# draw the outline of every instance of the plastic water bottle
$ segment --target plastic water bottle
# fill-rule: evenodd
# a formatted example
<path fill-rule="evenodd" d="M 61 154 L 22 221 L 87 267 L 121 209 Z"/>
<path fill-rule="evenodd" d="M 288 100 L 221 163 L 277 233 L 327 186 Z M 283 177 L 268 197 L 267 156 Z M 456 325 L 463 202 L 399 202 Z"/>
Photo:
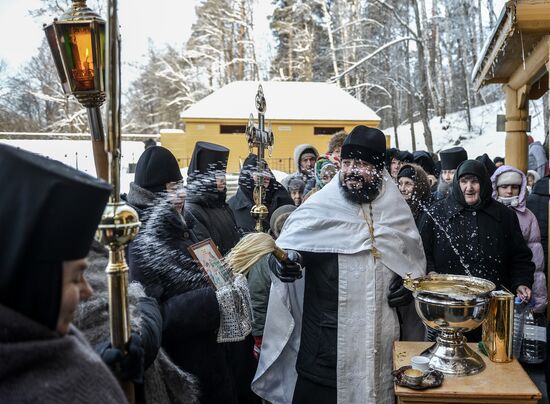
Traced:
<path fill-rule="evenodd" d="M 513 342 L 512 349 L 514 357 L 519 360 L 521 353 L 521 349 L 523 338 L 523 330 L 524 320 L 525 306 L 522 299 L 517 296 L 514 301 L 514 310 L 513 333 Z"/>
<path fill-rule="evenodd" d="M 532 308 L 534 304 L 530 303 L 525 310 L 523 333 L 523 341 L 521 350 L 520 361 L 529 364 L 539 364 L 545 361 L 546 357 L 546 319 L 544 315 L 533 312 Z"/>

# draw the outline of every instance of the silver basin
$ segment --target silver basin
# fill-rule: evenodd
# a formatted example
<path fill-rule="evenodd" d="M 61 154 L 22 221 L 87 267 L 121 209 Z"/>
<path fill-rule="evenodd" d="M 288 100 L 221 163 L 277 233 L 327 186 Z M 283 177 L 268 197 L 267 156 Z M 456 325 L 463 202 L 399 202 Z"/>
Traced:
<path fill-rule="evenodd" d="M 461 376 L 475 374 L 483 370 L 485 365 L 481 357 L 467 346 L 463 333 L 473 330 L 482 324 L 488 312 L 491 291 L 495 289 L 495 285 L 489 281 L 479 278 L 457 275 L 437 274 L 415 279 L 407 277 L 404 282 L 405 286 L 413 292 L 416 310 L 425 325 L 440 331 L 436 344 L 422 354 L 430 358 L 430 366 L 449 375 Z"/>

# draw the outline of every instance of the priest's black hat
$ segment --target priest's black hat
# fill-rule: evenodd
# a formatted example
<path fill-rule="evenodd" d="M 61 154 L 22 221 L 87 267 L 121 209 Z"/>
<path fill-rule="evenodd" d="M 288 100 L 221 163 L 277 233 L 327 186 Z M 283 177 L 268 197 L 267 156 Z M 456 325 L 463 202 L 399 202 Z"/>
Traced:
<path fill-rule="evenodd" d="M 111 191 L 111 186 L 104 182 L 56 161 L 0 143 L 0 182 L 3 188 L 0 200 L 0 246 L 0 303 L 52 329 L 56 326 L 61 299 L 62 277 L 62 262 L 86 257 Z"/>
<path fill-rule="evenodd" d="M 341 159 L 359 159 L 374 164 L 377 168 L 382 168 L 385 162 L 386 144 L 386 139 L 384 133 L 378 129 L 369 127 L 363 125 L 359 125 L 352 129 L 352 130 L 346 138 L 343 144 L 341 152 Z"/>
<path fill-rule="evenodd" d="M 134 183 L 139 186 L 155 193 L 165 191 L 165 187 L 167 183 L 183 180 L 177 160 L 169 150 L 161 146 L 152 146 L 144 150 L 137 163 L 136 168 Z"/>
<path fill-rule="evenodd" d="M 413 162 L 421 166 L 427 174 L 434 175 L 436 170 L 435 163 L 432 158 L 430 154 L 426 151 L 415 151 L 413 154 Z"/>
<path fill-rule="evenodd" d="M 440 152 L 441 166 L 441 170 L 452 170 L 456 169 L 462 162 L 468 159 L 467 153 L 464 148 L 460 147 L 452 147 L 454 148 L 447 149 Z"/>
<path fill-rule="evenodd" d="M 188 173 L 207 173 L 213 171 L 225 171 L 227 167 L 227 163 L 230 150 L 223 146 L 207 142 L 200 141 L 196 143 L 188 170 Z"/>

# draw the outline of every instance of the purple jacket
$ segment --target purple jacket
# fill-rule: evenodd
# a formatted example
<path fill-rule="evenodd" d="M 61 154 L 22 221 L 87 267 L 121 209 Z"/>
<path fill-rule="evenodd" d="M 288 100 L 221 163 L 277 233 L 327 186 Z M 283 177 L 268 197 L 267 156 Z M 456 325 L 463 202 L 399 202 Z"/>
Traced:
<path fill-rule="evenodd" d="M 516 212 L 523 236 L 533 254 L 532 261 L 535 265 L 534 281 L 532 287 L 532 297 L 535 303 L 534 312 L 543 312 L 547 305 L 547 290 L 545 273 L 544 268 L 544 254 L 541 242 L 540 231 L 537 220 L 533 213 L 526 207 L 527 189 L 527 182 L 524 173 L 512 166 L 504 165 L 497 169 L 491 177 L 493 189 L 493 198 L 497 200 L 497 186 L 496 188 L 497 179 L 502 173 L 510 171 L 518 173 L 522 176 L 522 183 L 519 196 L 519 204 L 515 207 L 511 207 Z"/>

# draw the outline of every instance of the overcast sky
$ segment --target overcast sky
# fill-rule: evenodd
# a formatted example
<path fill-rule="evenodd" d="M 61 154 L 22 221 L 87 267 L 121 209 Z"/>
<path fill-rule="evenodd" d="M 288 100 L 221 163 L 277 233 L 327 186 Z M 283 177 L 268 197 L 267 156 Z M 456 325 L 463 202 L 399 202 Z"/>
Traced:
<path fill-rule="evenodd" d="M 148 46 L 148 38 L 151 38 L 156 46 L 161 47 L 165 44 L 180 46 L 188 39 L 192 25 L 195 19 L 195 6 L 201 0 L 119 0 L 119 20 L 121 25 L 123 72 L 123 85 L 127 85 L 129 80 L 135 77 L 136 71 L 127 65 L 143 62 Z M 35 20 L 29 16 L 28 10 L 39 8 L 40 0 L 0 0 L 0 58 L 6 62 L 10 73 L 14 73 L 21 64 L 30 59 L 40 44 L 43 36 L 42 25 L 51 21 Z M 268 16 L 273 8 L 271 0 L 256 0 L 255 15 L 255 35 L 257 51 L 260 61 L 267 59 L 273 48 L 273 39 L 270 34 Z M 495 11 L 498 15 L 506 0 L 494 0 Z"/>
<path fill-rule="evenodd" d="M 170 44 L 178 47 L 185 43 L 190 34 L 191 26 L 195 20 L 195 6 L 201 0 L 157 0 L 151 1 L 139 0 L 119 0 L 119 20 L 121 27 L 123 71 L 123 81 L 126 85 L 134 76 L 136 71 L 127 65 L 143 62 L 148 46 L 148 38 L 151 38 L 157 47 L 161 47 L 165 44 Z M 52 22 L 47 19 L 32 19 L 27 11 L 40 7 L 40 0 L 0 0 L 0 58 L 6 62 L 10 73 L 15 73 L 20 65 L 31 58 L 40 44 L 43 37 L 42 24 Z M 270 0 L 259 0 L 259 6 L 255 11 L 255 29 L 257 33 L 258 47 L 262 47 L 266 52 L 259 52 L 263 58 L 273 44 L 269 43 L 269 24 L 267 16 L 272 8 Z"/>

